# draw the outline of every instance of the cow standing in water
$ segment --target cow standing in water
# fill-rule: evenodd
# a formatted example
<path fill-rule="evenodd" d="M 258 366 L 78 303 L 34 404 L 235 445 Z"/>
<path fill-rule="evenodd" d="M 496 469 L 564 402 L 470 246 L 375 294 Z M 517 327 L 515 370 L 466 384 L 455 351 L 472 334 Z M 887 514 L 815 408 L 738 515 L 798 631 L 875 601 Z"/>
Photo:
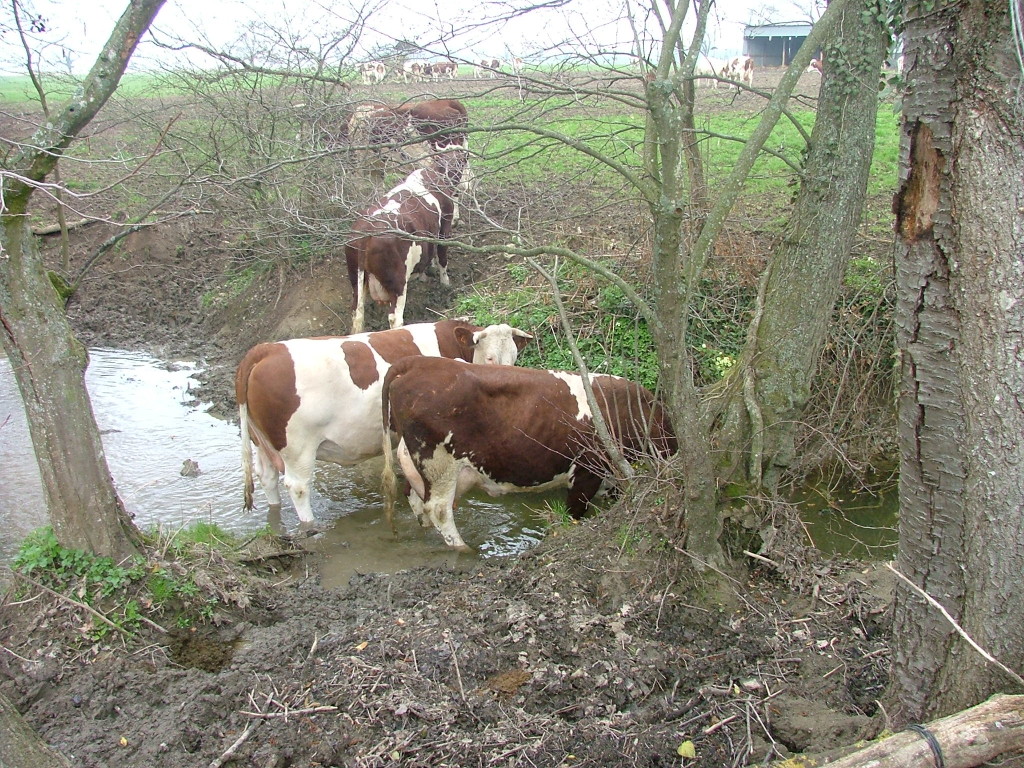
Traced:
<path fill-rule="evenodd" d="M 389 326 L 393 329 L 403 326 L 408 283 L 411 276 L 418 271 L 426 280 L 426 270 L 432 263 L 437 266 L 441 283 L 448 286 L 446 241 L 451 235 L 455 211 L 456 189 L 466 161 L 465 152 L 456 149 L 437 156 L 431 168 L 415 171 L 354 222 L 345 253 L 352 294 L 352 333 L 363 331 L 367 293 L 377 303 L 387 305 Z"/>
<path fill-rule="evenodd" d="M 235 386 L 241 426 L 245 509 L 253 508 L 254 472 L 253 449 L 255 445 L 255 472 L 272 507 L 280 508 L 279 479 L 282 473 L 301 523 L 306 527 L 315 523 L 310 501 L 311 483 L 317 459 L 349 466 L 380 454 L 382 447 L 380 394 L 384 376 L 393 363 L 408 356 L 443 356 L 481 363 L 513 364 L 531 335 L 507 325 L 481 327 L 458 321 L 447 320 L 434 323 L 414 324 L 399 330 L 345 336 L 299 339 L 255 345 L 237 367 Z"/>
<path fill-rule="evenodd" d="M 461 495 L 477 485 L 491 495 L 568 486 L 568 512 L 580 518 L 604 481 L 613 474 L 612 465 L 598 437 L 580 374 L 500 366 L 482 366 L 435 358 L 409 358 L 394 364 L 385 378 L 381 395 L 385 466 L 383 475 L 389 520 L 393 510 L 394 478 L 390 430 L 397 441 L 396 454 L 411 488 L 409 502 L 424 526 L 431 522 L 451 548 L 469 550 L 454 524 L 453 511 Z M 625 379 L 608 375 L 593 375 L 590 386 L 610 434 L 627 461 L 635 461 L 646 455 L 668 456 L 678 449 L 676 438 L 662 406 L 646 388 Z"/>

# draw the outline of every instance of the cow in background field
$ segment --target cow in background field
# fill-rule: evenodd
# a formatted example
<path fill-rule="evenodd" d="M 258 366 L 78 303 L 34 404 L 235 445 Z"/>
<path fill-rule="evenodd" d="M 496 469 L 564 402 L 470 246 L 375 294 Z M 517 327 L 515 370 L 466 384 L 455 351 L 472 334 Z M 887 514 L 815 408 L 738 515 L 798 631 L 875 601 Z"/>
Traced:
<path fill-rule="evenodd" d="M 524 60 L 518 56 L 511 59 L 510 64 L 511 69 L 513 74 L 517 76 L 521 74 L 524 68 L 525 64 Z"/>
<path fill-rule="evenodd" d="M 501 61 L 497 59 L 482 59 L 479 64 L 474 66 L 474 77 L 479 78 L 488 77 L 492 79 L 496 78 L 500 73 Z"/>
<path fill-rule="evenodd" d="M 381 395 L 385 466 L 383 476 L 388 518 L 393 508 L 394 473 L 389 429 L 397 440 L 396 454 L 411 488 L 409 502 L 423 525 L 432 523 L 451 548 L 468 550 L 453 521 L 453 509 L 463 494 L 477 485 L 491 495 L 568 486 L 568 512 L 580 518 L 605 481 L 614 474 L 611 461 L 598 438 L 580 374 L 500 366 L 483 366 L 425 358 L 409 358 L 396 363 L 386 375 Z M 647 389 L 626 379 L 607 375 L 592 375 L 590 381 L 594 396 L 609 432 L 627 462 L 637 461 L 648 455 L 670 456 L 679 446 L 664 409 Z"/>
<path fill-rule="evenodd" d="M 813 58 L 805 71 L 809 73 L 815 73 L 819 75 L 823 74 L 823 58 Z"/>
<path fill-rule="evenodd" d="M 382 62 L 367 62 L 362 64 L 361 71 L 362 80 L 363 84 L 375 84 L 383 82 L 387 74 L 387 70 L 385 66 Z"/>
<path fill-rule="evenodd" d="M 480 363 L 513 364 L 531 335 L 503 324 L 484 328 L 459 321 L 446 320 L 435 323 L 414 324 L 399 330 L 337 337 L 292 340 L 257 345 L 246 354 L 237 369 L 235 387 L 241 427 L 245 509 L 253 508 L 253 448 L 255 444 L 255 472 L 272 507 L 280 507 L 279 479 L 282 472 L 301 524 L 305 526 L 315 523 L 309 498 L 316 459 L 350 465 L 381 454 L 383 436 L 380 397 L 384 376 L 393 363 L 411 355 L 452 357 Z"/>
<path fill-rule="evenodd" d="M 719 85 L 719 78 L 729 77 L 730 65 L 729 61 L 710 57 L 700 54 L 694 68 L 694 76 L 698 78 L 704 83 L 709 84 L 712 88 L 717 89 Z"/>
<path fill-rule="evenodd" d="M 458 65 L 450 60 L 448 61 L 433 62 L 431 71 L 434 80 L 440 80 L 446 77 L 452 80 L 456 78 L 458 71 Z"/>
<path fill-rule="evenodd" d="M 463 175 L 467 152 L 450 151 L 436 157 L 431 167 L 415 171 L 372 207 L 359 216 L 352 227 L 351 240 L 344 249 L 352 292 L 352 332 L 363 331 L 364 311 L 367 294 L 375 301 L 388 306 L 388 320 L 391 328 L 400 328 L 403 324 L 409 277 L 418 272 L 426 279 L 426 269 L 436 263 L 442 285 L 449 285 L 446 239 L 450 238 L 454 219 L 456 188 Z"/>
<path fill-rule="evenodd" d="M 361 156 L 359 161 L 372 177 L 382 180 L 392 164 L 420 165 L 428 162 L 429 155 L 455 147 L 465 149 L 467 145 L 465 129 L 468 124 L 467 110 L 460 101 L 453 99 L 436 99 L 393 106 L 376 103 L 361 104 L 354 109 L 348 124 L 347 133 L 350 145 L 363 148 L 358 150 Z"/>
<path fill-rule="evenodd" d="M 403 64 L 403 81 L 407 83 L 412 82 L 421 82 L 424 78 L 424 63 L 415 61 L 405 61 Z"/>
<path fill-rule="evenodd" d="M 755 66 L 754 60 L 749 56 L 745 55 L 732 59 L 729 63 L 727 74 L 729 78 L 745 84 L 749 87 L 753 87 Z"/>

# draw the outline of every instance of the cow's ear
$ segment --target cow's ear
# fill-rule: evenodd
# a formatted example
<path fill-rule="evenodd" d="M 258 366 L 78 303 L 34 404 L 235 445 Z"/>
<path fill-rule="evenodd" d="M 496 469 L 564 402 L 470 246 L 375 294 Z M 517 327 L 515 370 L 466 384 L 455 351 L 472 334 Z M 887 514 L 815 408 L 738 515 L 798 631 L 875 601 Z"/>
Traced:
<path fill-rule="evenodd" d="M 454 333 L 457 343 L 464 347 L 471 348 L 475 345 L 476 341 L 475 335 L 471 329 L 463 326 L 454 329 Z"/>
<path fill-rule="evenodd" d="M 526 346 L 529 341 L 533 339 L 532 335 L 526 332 L 516 328 L 513 328 L 514 341 L 519 352 L 521 352 Z"/>

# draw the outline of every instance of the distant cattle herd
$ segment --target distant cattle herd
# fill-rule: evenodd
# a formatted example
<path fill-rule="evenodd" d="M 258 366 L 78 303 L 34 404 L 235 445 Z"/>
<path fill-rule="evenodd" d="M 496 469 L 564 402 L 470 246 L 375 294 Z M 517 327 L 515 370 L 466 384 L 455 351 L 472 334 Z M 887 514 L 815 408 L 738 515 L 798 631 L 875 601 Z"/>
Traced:
<path fill-rule="evenodd" d="M 393 449 L 406 476 L 406 496 L 423 525 L 432 525 L 452 548 L 467 548 L 454 524 L 453 511 L 460 496 L 475 485 L 494 495 L 515 491 L 567 487 L 569 513 L 582 516 L 597 491 L 617 474 L 615 456 L 628 462 L 675 453 L 678 445 L 668 417 L 655 397 L 641 385 L 611 375 L 593 375 L 587 382 L 576 372 L 544 371 L 512 367 L 531 333 L 502 324 L 484 328 L 450 320 L 403 326 L 409 277 L 435 266 L 442 284 L 448 285 L 447 242 L 458 219 L 458 200 L 470 189 L 469 115 L 464 103 L 454 99 L 430 99 L 396 104 L 368 100 L 354 107 L 344 129 L 346 141 L 361 153 L 369 176 L 383 182 L 390 157 L 406 167 L 405 177 L 356 215 L 344 250 L 352 293 L 351 335 L 263 343 L 250 350 L 238 367 L 235 386 L 242 433 L 246 508 L 253 507 L 253 476 L 258 477 L 271 507 L 280 507 L 279 478 L 289 492 L 302 526 L 315 525 L 309 497 L 315 461 L 353 464 L 383 452 L 386 478 L 393 475 Z M 390 78 L 408 83 L 456 79 L 461 71 L 456 61 L 365 62 L 360 69 L 362 84 L 374 87 Z M 701 56 L 693 71 L 700 84 L 754 87 L 754 62 L 748 55 L 719 61 Z M 526 67 L 522 58 L 463 61 L 478 80 L 521 75 Z M 366 296 L 386 307 L 389 329 L 364 334 Z"/>
<path fill-rule="evenodd" d="M 460 73 L 460 64 L 452 59 L 433 60 L 431 61 L 408 59 L 398 62 L 371 61 L 365 62 L 360 66 L 361 81 L 365 86 L 381 83 L 389 78 L 407 83 L 452 80 L 456 79 Z M 475 78 L 493 79 L 503 75 L 521 75 L 525 68 L 525 61 L 520 57 L 516 56 L 508 59 L 484 58 L 463 62 Z"/>

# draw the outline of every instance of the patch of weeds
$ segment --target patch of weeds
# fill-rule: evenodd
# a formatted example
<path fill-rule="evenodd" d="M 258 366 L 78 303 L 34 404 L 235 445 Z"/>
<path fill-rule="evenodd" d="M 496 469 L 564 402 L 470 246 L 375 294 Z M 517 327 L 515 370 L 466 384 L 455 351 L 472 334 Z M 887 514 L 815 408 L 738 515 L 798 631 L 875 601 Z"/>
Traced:
<path fill-rule="evenodd" d="M 548 528 L 567 528 L 576 523 L 574 518 L 569 514 L 566 502 L 561 500 L 546 500 L 542 507 L 533 511 L 546 523 Z"/>
<path fill-rule="evenodd" d="M 199 587 L 196 578 L 218 549 L 234 546 L 233 538 L 214 524 L 200 523 L 177 532 L 169 541 L 157 536 L 149 559 L 138 555 L 124 564 L 117 564 L 111 558 L 61 546 L 51 528 L 42 528 L 27 536 L 12 561 L 13 569 L 26 577 L 27 582 L 39 584 L 65 597 L 72 603 L 82 603 L 105 617 L 110 623 L 102 622 L 91 613 L 85 633 L 90 642 L 101 640 L 116 630 L 130 638 L 152 617 L 158 622 L 169 616 L 177 627 L 188 627 L 212 620 L 218 600 Z M 214 581 L 207 575 L 203 583 Z"/>
<path fill-rule="evenodd" d="M 254 282 L 273 268 L 273 263 L 266 260 L 261 260 L 252 263 L 240 269 L 228 273 L 225 280 L 218 288 L 204 293 L 201 299 L 201 305 L 205 310 L 223 304 L 245 292 Z"/>
<path fill-rule="evenodd" d="M 80 550 L 63 548 L 58 542 L 52 528 L 46 527 L 27 536 L 11 564 L 15 570 L 46 587 L 100 611 L 120 629 L 129 635 L 137 631 L 140 622 L 137 606 L 130 605 L 133 598 L 126 596 L 130 589 L 143 578 L 146 572 L 144 560 L 140 557 L 130 561 L 128 565 L 118 565 L 109 557 L 102 557 Z M 93 639 L 101 639 L 113 629 L 104 623 L 95 624 L 90 633 Z M 105 604 L 118 593 L 112 608 Z M 108 607 L 106 611 L 100 610 L 100 606 Z"/>
<path fill-rule="evenodd" d="M 620 551 L 631 556 L 635 555 L 638 551 L 644 537 L 642 533 L 637 527 L 627 523 L 623 523 L 616 532 L 615 537 L 615 541 Z"/>

